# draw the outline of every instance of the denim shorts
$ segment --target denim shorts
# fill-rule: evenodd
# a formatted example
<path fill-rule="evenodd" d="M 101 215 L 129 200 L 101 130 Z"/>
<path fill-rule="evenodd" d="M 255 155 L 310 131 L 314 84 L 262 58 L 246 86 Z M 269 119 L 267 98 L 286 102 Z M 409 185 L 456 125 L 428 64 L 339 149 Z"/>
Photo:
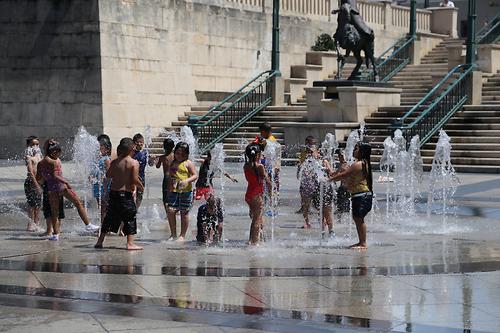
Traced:
<path fill-rule="evenodd" d="M 352 213 L 353 217 L 363 218 L 371 211 L 372 207 L 372 201 L 373 197 L 372 193 L 368 192 L 365 193 L 353 194 L 351 201 L 352 203 Z"/>
<path fill-rule="evenodd" d="M 193 195 L 192 191 L 188 191 L 190 192 L 169 192 L 167 196 L 167 203 L 168 207 L 173 209 L 177 211 L 188 211 L 191 209 L 193 202 Z"/>

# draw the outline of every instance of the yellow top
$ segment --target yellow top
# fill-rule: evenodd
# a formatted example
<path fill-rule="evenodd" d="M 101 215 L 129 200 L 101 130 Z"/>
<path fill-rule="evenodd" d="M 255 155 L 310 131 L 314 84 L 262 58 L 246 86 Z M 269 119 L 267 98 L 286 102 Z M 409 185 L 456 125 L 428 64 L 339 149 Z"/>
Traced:
<path fill-rule="evenodd" d="M 265 139 L 268 140 L 272 142 L 276 142 L 277 141 L 275 137 L 272 135 L 270 135 L 269 138 Z"/>
<path fill-rule="evenodd" d="M 186 165 L 188 161 L 188 159 L 178 164 L 174 164 L 170 167 L 170 171 L 169 173 L 172 180 L 173 184 L 172 192 L 180 193 L 184 193 L 192 191 L 192 184 L 190 183 L 184 188 L 179 188 L 179 182 L 187 180 L 191 176 L 189 171 Z"/>
<path fill-rule="evenodd" d="M 370 192 L 367 181 L 362 171 L 363 170 L 359 171 L 355 171 L 355 174 L 353 174 L 345 180 L 345 184 L 347 187 L 348 191 L 352 194 L 362 193 L 366 192 Z"/>

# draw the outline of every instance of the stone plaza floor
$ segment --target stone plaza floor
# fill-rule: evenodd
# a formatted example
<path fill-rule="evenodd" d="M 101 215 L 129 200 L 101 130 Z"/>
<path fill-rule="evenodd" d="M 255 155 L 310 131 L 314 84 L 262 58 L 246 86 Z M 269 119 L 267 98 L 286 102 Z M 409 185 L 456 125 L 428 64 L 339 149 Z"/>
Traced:
<path fill-rule="evenodd" d="M 367 218 L 369 248 L 365 251 L 348 250 L 346 246 L 356 241 L 355 228 L 347 215 L 335 227 L 335 239 L 321 240 L 316 214 L 312 214 L 313 230 L 300 229 L 302 217 L 294 212 L 300 207 L 295 167 L 282 167 L 279 215 L 274 219 L 274 240 L 271 240 L 271 218 L 265 218 L 267 242 L 258 248 L 246 247 L 250 222 L 244 198 L 246 183 L 238 165 L 232 163 L 227 169 L 241 181 L 236 184 L 225 181 L 223 196 L 226 208 L 224 247 L 198 246 L 194 240 L 197 203 L 191 212 L 191 223 L 186 244 L 167 242 L 168 234 L 161 198 L 161 175 L 156 169 L 148 171 L 148 189 L 138 217 L 140 231 L 138 242 L 145 247 L 144 251 L 126 252 L 124 238 L 110 235 L 103 250 L 94 250 L 95 236 L 83 233 L 83 225 L 72 208 L 67 208 L 60 242 L 52 242 L 26 231 L 23 184 L 26 169 L 17 162 L 1 161 L 0 169 L 0 331 L 15 332 L 326 332 L 500 332 L 500 178 L 496 175 L 461 174 L 452 216 L 427 215 L 423 207 L 417 216 L 385 215 L 385 184 L 376 183 L 377 207 Z M 72 164 L 64 163 L 64 172 L 73 182 L 77 181 L 71 172 Z M 99 218 L 92 201 L 89 209 L 95 224 Z M 426 198 L 427 181 L 424 181 L 422 198 Z M 220 193 L 220 181 L 216 179 L 215 189 Z M 78 192 L 83 198 L 83 188 L 76 186 Z"/>

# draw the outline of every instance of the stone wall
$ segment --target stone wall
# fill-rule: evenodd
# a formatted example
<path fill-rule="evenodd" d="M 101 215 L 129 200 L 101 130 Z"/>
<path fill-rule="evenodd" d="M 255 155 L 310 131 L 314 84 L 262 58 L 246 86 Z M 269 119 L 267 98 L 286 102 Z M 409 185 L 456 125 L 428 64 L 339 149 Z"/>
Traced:
<path fill-rule="evenodd" d="M 260 71 L 269 69 L 271 56 L 272 0 L 244 1 L 208 0 L 6 0 L 0 2 L 0 121 L 2 144 L 0 158 L 21 150 L 25 136 L 36 134 L 43 139 L 51 136 L 70 140 L 79 125 L 87 126 L 91 133 L 107 132 L 116 143 L 121 136 L 130 136 L 151 124 L 156 134 L 197 103 L 195 91 L 232 91 Z M 305 52 L 309 50 L 318 35 L 324 32 L 333 33 L 336 27 L 335 17 L 324 15 L 324 10 L 310 14 L 294 12 L 291 6 L 281 18 L 281 70 L 285 78 L 290 76 L 290 65 L 305 65 Z M 405 29 L 373 22 L 376 38 L 376 55 L 381 53 L 406 33 Z M 381 21 L 377 14 L 369 19 Z"/>
<path fill-rule="evenodd" d="M 270 68 L 272 20 L 270 6 L 272 1 L 267 0 L 260 6 L 251 6 L 234 3 L 223 5 L 223 1 L 187 0 L 109 0 L 100 2 L 100 15 L 104 128 L 114 139 L 144 129 L 145 124 L 150 124 L 156 132 L 168 125 L 196 103 L 195 91 L 231 91 L 237 89 L 246 81 L 261 71 Z M 332 33 L 336 27 L 335 17 L 314 15 L 308 16 L 289 15 L 280 17 L 281 31 L 281 70 L 284 77 L 289 77 L 291 65 L 305 64 L 305 53 L 314 43 L 316 36 L 324 32 Z M 405 33 L 406 29 L 397 30 L 392 27 L 386 31 L 382 25 L 374 25 L 376 37 L 376 53 L 380 53 L 391 45 Z"/>
<path fill-rule="evenodd" d="M 94 132 L 102 131 L 101 86 L 99 66 L 99 33 L 97 0 L 65 1 L 1 0 L 0 6 L 0 158 L 11 157 L 22 152 L 25 142 L 24 138 L 30 135 L 37 135 L 44 139 L 50 136 L 66 140 L 74 134 L 79 126 L 84 125 Z"/>

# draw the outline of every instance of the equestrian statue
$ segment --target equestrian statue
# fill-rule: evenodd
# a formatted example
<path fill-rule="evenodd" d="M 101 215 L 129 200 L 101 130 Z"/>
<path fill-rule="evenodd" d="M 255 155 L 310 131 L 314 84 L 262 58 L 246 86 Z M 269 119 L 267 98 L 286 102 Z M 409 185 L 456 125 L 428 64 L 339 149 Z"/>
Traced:
<path fill-rule="evenodd" d="M 338 57 L 338 70 L 336 78 L 341 79 L 341 73 L 345 63 L 345 59 L 352 51 L 357 64 L 347 80 L 354 80 L 358 78 L 360 68 L 363 62 L 360 51 L 364 52 L 367 69 L 371 63 L 373 70 L 373 77 L 376 82 L 378 77 L 374 56 L 374 32 L 363 20 L 357 8 L 356 0 L 342 0 L 339 9 L 333 11 L 332 14 L 338 14 L 337 21 L 338 25 L 335 34 L 333 35 L 334 45 L 337 51 Z M 338 46 L 346 50 L 345 57 L 339 51 Z"/>

